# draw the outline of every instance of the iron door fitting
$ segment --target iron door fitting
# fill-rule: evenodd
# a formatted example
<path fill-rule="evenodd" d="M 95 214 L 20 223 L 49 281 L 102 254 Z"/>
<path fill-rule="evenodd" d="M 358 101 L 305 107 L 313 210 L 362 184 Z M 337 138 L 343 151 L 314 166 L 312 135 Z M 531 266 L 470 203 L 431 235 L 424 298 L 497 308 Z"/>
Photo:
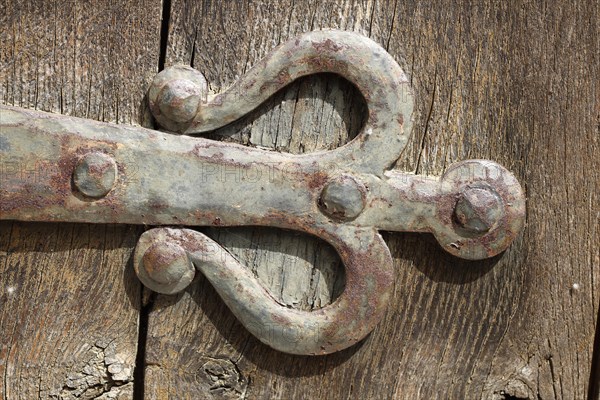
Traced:
<path fill-rule="evenodd" d="M 476 260 L 502 253 L 522 230 L 525 214 L 525 199 L 520 184 L 508 170 L 489 160 L 467 160 L 451 165 L 441 177 L 422 176 L 390 169 L 408 142 L 414 100 L 407 77 L 392 57 L 376 43 L 356 33 L 328 30 L 305 33 L 279 46 L 224 92 L 208 96 L 206 80 L 199 72 L 184 66 L 171 67 L 157 75 L 149 90 L 150 107 L 158 123 L 170 133 L 135 127 L 96 122 L 5 106 L 1 108 L 0 152 L 3 166 L 0 193 L 1 220 L 141 224 L 161 227 L 148 230 L 140 238 L 134 254 L 134 269 L 145 286 L 160 293 L 178 293 L 190 284 L 198 270 L 205 275 L 234 314 L 251 333 L 276 350 L 297 354 L 327 354 L 349 347 L 364 338 L 381 319 L 391 295 L 394 278 L 392 256 L 378 231 L 431 232 L 444 249 L 457 257 Z M 354 84 L 365 98 L 369 116 L 360 134 L 349 143 L 331 151 L 293 155 L 190 136 L 212 131 L 242 117 L 298 77 L 325 72 L 339 74 Z M 182 226 L 240 226 L 244 225 L 267 226 L 303 231 L 323 239 L 336 249 L 346 269 L 346 290 L 331 305 L 309 312 L 282 307 L 228 251 L 205 235 Z M 241 172 L 235 182 L 218 178 L 225 168 Z M 35 165 L 34 175 L 22 172 L 22 165 Z"/>

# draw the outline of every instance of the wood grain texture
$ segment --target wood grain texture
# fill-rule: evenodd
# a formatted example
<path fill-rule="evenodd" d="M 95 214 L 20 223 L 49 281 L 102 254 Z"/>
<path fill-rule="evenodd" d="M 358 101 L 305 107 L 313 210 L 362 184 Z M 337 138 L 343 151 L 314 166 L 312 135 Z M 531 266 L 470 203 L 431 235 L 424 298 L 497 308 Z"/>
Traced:
<path fill-rule="evenodd" d="M 133 274 L 129 259 L 141 229 L 137 227 L 22 223 L 2 221 L 0 227 L 0 399 L 92 399 L 131 399 L 133 395 L 133 374 L 137 349 L 140 285 Z M 148 82 L 158 69 L 161 6 L 158 0 L 126 3 L 106 1 L 9 1 L 3 3 L 0 24 L 2 39 L 0 46 L 0 101 L 7 104 L 105 121 L 132 124 L 148 124 L 143 99 Z M 25 179 L 35 179 L 36 174 L 43 172 L 30 165 L 20 165 L 18 160 L 3 160 L 2 164 L 17 165 Z"/>
<path fill-rule="evenodd" d="M 0 325 L 2 340 L 0 372 L 2 377 L 2 399 L 28 399 L 37 398 L 88 399 L 110 394 L 120 399 L 131 398 L 137 341 L 137 311 L 139 300 L 139 288 L 128 262 L 131 247 L 135 245 L 136 229 L 111 226 L 95 227 L 89 225 L 14 223 L 2 221 L 0 240 L 2 254 L 0 267 L 2 282 Z"/>
<path fill-rule="evenodd" d="M 178 297 L 157 296 L 149 306 L 145 388 L 147 398 L 527 398 L 554 399 L 585 398 L 588 393 L 600 281 L 598 188 L 600 184 L 599 114 L 598 3 L 593 0 L 566 4 L 519 1 L 493 5 L 468 2 L 298 1 L 222 2 L 173 0 L 165 64 L 188 63 L 205 73 L 214 92 L 226 87 L 276 45 L 300 32 L 322 28 L 339 28 L 364 33 L 387 48 L 411 77 L 417 100 L 413 136 L 397 167 L 422 174 L 440 174 L 453 162 L 468 158 L 488 158 L 503 164 L 517 174 L 528 194 L 528 221 L 524 233 L 505 254 L 484 262 L 465 262 L 444 254 L 428 235 L 389 234 L 385 236 L 395 258 L 397 273 L 394 296 L 386 317 L 364 342 L 343 352 L 325 357 L 300 357 L 281 354 L 262 345 L 242 328 L 203 279 Z M 338 146 L 354 134 L 360 102 L 345 82 L 323 76 L 302 80 L 276 96 L 243 121 L 216 134 L 226 139 L 295 152 Z M 250 267 L 278 299 L 288 305 L 306 309 L 330 302 L 341 271 L 327 248 L 313 239 L 262 230 L 209 231 Z"/>
<path fill-rule="evenodd" d="M 436 3 L 361 1 L 202 2 L 173 0 L 166 61 L 192 64 L 206 74 L 214 92 L 227 86 L 278 43 L 300 32 L 327 27 L 359 31 L 385 46 L 411 76 L 417 99 L 413 137 L 397 168 L 438 175 L 453 161 L 481 157 L 499 161 L 517 174 L 528 193 L 528 228 L 506 254 L 486 262 L 465 262 L 444 254 L 429 235 L 385 234 L 398 270 L 395 294 L 385 319 L 361 345 L 327 357 L 296 357 L 272 351 L 247 334 L 203 279 L 179 297 L 156 296 L 149 307 L 145 387 L 147 398 L 530 398 L 553 399 L 585 398 L 588 392 L 594 332 L 600 299 L 599 150 L 600 87 L 598 4 L 591 0 L 567 4 L 520 1 L 493 6 L 454 1 Z M 0 223 L 0 333 L 0 392 L 3 398 L 132 398 L 132 361 L 136 350 L 139 286 L 127 262 L 140 230 L 134 227 Z M 0 98 L 3 103 L 103 120 L 149 125 L 143 105 L 145 89 L 158 64 L 160 4 L 150 1 L 125 3 L 93 2 L 16 2 L 8 4 L 0 20 Z M 217 133 L 215 137 L 296 152 L 335 147 L 353 137 L 362 119 L 362 105 L 350 84 L 326 75 L 302 80 L 277 95 L 249 117 Z M 332 250 L 319 241 L 294 233 L 247 229 L 208 232 L 247 264 L 282 303 L 305 309 L 327 305 L 341 288 L 342 271 Z"/>

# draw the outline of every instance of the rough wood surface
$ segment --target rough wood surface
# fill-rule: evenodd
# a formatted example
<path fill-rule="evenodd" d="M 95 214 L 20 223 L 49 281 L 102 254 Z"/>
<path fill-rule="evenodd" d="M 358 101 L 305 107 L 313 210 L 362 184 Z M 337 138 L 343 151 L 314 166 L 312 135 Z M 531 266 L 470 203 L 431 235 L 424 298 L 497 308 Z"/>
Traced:
<path fill-rule="evenodd" d="M 147 398 L 533 398 L 551 399 L 587 397 L 600 288 L 598 188 L 600 184 L 599 114 L 598 3 L 594 1 L 540 4 L 529 1 L 487 5 L 465 2 L 293 1 L 221 2 L 172 0 L 165 64 L 188 63 L 205 73 L 213 91 L 226 87 L 277 44 L 300 32 L 322 28 L 340 28 L 365 33 L 388 49 L 411 77 L 417 99 L 413 137 L 397 168 L 428 174 L 441 174 L 450 163 L 467 158 L 491 158 L 513 170 L 527 189 L 529 218 L 526 230 L 507 253 L 486 262 L 465 262 L 444 254 L 429 235 L 385 234 L 397 266 L 396 291 L 385 319 L 363 343 L 337 354 L 318 358 L 283 355 L 262 345 L 242 328 L 203 279 L 178 297 L 157 296 L 149 305 L 145 387 Z M 338 146 L 355 132 L 360 104 L 347 83 L 324 76 L 302 80 L 278 95 L 245 120 L 221 132 L 225 139 L 299 152 Z M 341 272 L 329 249 L 313 239 L 289 233 L 249 229 L 208 232 L 232 250 L 283 303 L 302 309 L 325 305 L 330 301 Z"/>
<path fill-rule="evenodd" d="M 133 395 L 133 378 L 137 348 L 140 287 L 129 262 L 131 252 L 140 233 L 140 227 L 18 223 L 2 221 L 0 228 L 0 399 L 75 399 L 131 399 Z M 120 3 L 107 1 L 11 1 L 3 2 L 0 20 L 0 101 L 7 104 L 100 120 L 138 125 L 144 122 L 143 98 L 148 83 L 158 68 L 161 6 L 158 1 Z M 36 166 L 18 165 L 25 179 L 35 179 Z M 18 160 L 0 160 L 4 162 L 18 164 Z"/>
<path fill-rule="evenodd" d="M 94 398 L 104 395 L 124 399 L 131 398 L 137 341 L 137 311 L 139 300 L 139 287 L 127 266 L 131 248 L 135 243 L 135 228 L 104 226 L 99 228 L 86 225 L 13 223 L 2 221 L 0 239 L 2 288 L 0 316 L 0 328 L 2 335 L 0 370 L 2 399 Z"/>
<path fill-rule="evenodd" d="M 468 2 L 332 1 L 212 1 L 172 0 L 165 63 L 190 63 L 205 73 L 214 92 L 225 87 L 280 42 L 300 32 L 326 27 L 359 31 L 383 45 L 397 58 L 412 80 L 417 100 L 413 137 L 397 168 L 437 175 L 453 162 L 467 158 L 490 158 L 514 170 L 528 192 L 528 225 L 522 236 L 506 254 L 486 262 L 463 262 L 443 253 L 428 235 L 385 234 L 397 266 L 396 291 L 385 319 L 363 343 L 338 354 L 318 358 L 290 356 L 268 349 L 245 331 L 203 279 L 180 296 L 151 296 L 141 320 L 147 327 L 144 386 L 146 398 L 524 398 L 555 399 L 586 398 L 600 370 L 590 371 L 600 291 L 599 217 L 600 157 L 600 52 L 597 1 L 536 3 L 526 0 L 493 5 Z M 0 231 L 0 398 L 131 398 L 134 357 L 136 352 L 139 287 L 128 262 L 140 228 L 107 226 L 33 224 L 1 222 Z M 107 121 L 150 125 L 143 103 L 145 90 L 159 63 L 161 2 L 146 0 L 142 2 L 8 2 L 0 19 L 0 102 Z M 363 107 L 350 84 L 326 75 L 302 80 L 277 95 L 246 119 L 220 131 L 216 137 L 297 152 L 338 146 L 358 131 Z M 333 251 L 318 240 L 293 233 L 247 228 L 209 231 L 211 235 L 232 250 L 283 303 L 305 309 L 326 305 L 341 289 L 342 271 Z"/>

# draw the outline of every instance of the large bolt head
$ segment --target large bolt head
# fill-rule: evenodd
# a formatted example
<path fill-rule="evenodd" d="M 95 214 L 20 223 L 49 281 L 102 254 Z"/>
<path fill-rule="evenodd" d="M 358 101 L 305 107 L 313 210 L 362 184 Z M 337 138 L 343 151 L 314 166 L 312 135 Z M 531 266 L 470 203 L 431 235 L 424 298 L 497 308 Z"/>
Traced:
<path fill-rule="evenodd" d="M 138 275 L 144 284 L 151 289 L 157 292 L 167 294 L 177 293 L 185 288 L 193 281 L 195 274 L 195 269 L 184 248 L 175 243 L 169 242 L 158 242 L 151 245 L 145 252 L 142 258 L 142 265 Z"/>
<path fill-rule="evenodd" d="M 167 68 L 156 75 L 150 87 L 148 94 L 148 98 L 151 112 L 161 126 L 169 130 L 177 132 L 181 132 L 185 130 L 186 125 L 190 123 L 198 113 L 207 97 L 208 91 L 207 81 L 201 73 L 188 66 L 177 65 Z"/>
<path fill-rule="evenodd" d="M 468 188 L 460 194 L 454 210 L 454 218 L 459 227 L 472 234 L 483 234 L 491 230 L 497 223 L 501 219 L 503 210 L 502 202 L 497 193 L 490 189 L 474 187 L 475 188 Z"/>
<path fill-rule="evenodd" d="M 165 84 L 163 88 L 160 92 L 157 101 L 160 110 L 163 115 L 175 122 L 180 123 L 184 123 L 193 119 L 197 112 L 202 100 L 203 93 L 203 89 L 193 82 L 187 79 L 173 79 Z"/>

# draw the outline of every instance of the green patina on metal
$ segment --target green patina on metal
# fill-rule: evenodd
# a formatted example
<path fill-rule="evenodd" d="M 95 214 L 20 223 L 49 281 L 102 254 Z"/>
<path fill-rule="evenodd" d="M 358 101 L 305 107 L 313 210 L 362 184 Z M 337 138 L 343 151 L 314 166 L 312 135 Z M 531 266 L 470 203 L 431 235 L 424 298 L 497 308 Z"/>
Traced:
<path fill-rule="evenodd" d="M 208 97 L 206 80 L 190 67 L 173 67 L 158 74 L 149 91 L 150 107 L 160 125 L 183 135 L 67 117 L 10 107 L 0 107 L 0 153 L 2 160 L 0 195 L 0 219 L 35 221 L 142 224 L 166 227 L 152 229 L 142 234 L 134 256 L 134 267 L 141 281 L 154 291 L 173 294 L 184 289 L 199 271 L 210 280 L 221 297 L 249 331 L 273 348 L 295 354 L 325 354 L 344 349 L 363 339 L 381 319 L 391 295 L 394 274 L 391 255 L 378 231 L 431 232 L 445 250 L 461 258 L 483 259 L 503 252 L 522 229 L 525 215 L 525 198 L 519 183 L 508 170 L 489 160 L 468 160 L 451 165 L 442 177 L 428 177 L 390 170 L 407 143 L 410 131 L 413 99 L 407 77 L 391 56 L 376 43 L 354 32 L 320 31 L 306 33 L 279 46 L 225 92 Z M 283 87 L 299 77 L 320 72 L 338 73 L 356 85 L 366 100 L 369 116 L 360 134 L 348 144 L 334 150 L 300 155 L 285 154 L 190 136 L 217 129 L 245 115 Z M 303 231 L 328 241 L 337 251 L 346 268 L 346 289 L 334 303 L 312 312 L 289 309 L 278 304 L 247 269 L 240 265 L 226 250 L 201 233 L 180 226 L 268 226 Z"/>

